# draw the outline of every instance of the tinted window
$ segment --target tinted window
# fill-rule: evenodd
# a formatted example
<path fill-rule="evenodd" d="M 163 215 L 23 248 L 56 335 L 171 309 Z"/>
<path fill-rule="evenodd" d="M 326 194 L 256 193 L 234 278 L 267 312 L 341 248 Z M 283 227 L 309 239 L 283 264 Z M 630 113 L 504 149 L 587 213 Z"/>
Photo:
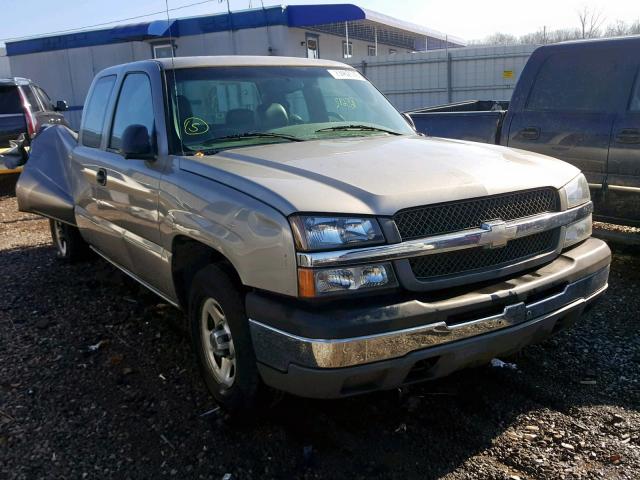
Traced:
<path fill-rule="evenodd" d="M 140 73 L 134 73 L 126 76 L 121 89 L 116 108 L 109 147 L 115 149 L 120 149 L 122 135 L 125 129 L 131 125 L 142 125 L 146 127 L 150 135 L 153 133 L 154 126 L 153 103 L 152 105 L 151 86 L 149 80 L 146 74 Z"/>
<path fill-rule="evenodd" d="M 40 111 L 42 110 L 38 101 L 34 93 L 30 87 L 28 86 L 22 86 L 21 89 L 25 96 L 29 104 L 32 111 Z"/>
<path fill-rule="evenodd" d="M 527 104 L 527 109 L 532 110 L 557 111 L 607 111 L 612 109 L 615 100 L 614 96 L 625 82 L 626 68 L 617 59 L 602 53 L 598 55 L 593 52 L 573 52 L 571 53 L 558 53 L 551 56 L 544 62 L 538 73 Z"/>
<path fill-rule="evenodd" d="M 15 86 L 0 86 L 0 114 L 22 114 L 23 112 L 22 107 L 17 89 Z"/>
<path fill-rule="evenodd" d="M 100 146 L 107 106 L 115 82 L 116 76 L 113 75 L 100 78 L 95 85 L 92 93 L 86 104 L 83 114 L 83 123 L 81 132 L 83 145 L 94 148 L 98 148 Z"/>

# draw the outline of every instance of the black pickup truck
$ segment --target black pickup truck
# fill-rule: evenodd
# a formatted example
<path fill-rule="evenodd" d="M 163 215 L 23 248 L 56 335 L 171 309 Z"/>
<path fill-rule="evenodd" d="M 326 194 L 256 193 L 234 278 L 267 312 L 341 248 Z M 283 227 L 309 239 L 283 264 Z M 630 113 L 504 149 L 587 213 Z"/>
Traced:
<path fill-rule="evenodd" d="M 640 227 L 640 55 L 640 37 L 569 42 L 541 47 L 535 50 L 522 72 L 510 102 L 470 101 L 407 112 L 413 120 L 418 130 L 431 136 L 453 138 L 496 144 L 537 152 L 561 159 L 573 164 L 583 171 L 589 181 L 595 206 L 595 219 Z"/>

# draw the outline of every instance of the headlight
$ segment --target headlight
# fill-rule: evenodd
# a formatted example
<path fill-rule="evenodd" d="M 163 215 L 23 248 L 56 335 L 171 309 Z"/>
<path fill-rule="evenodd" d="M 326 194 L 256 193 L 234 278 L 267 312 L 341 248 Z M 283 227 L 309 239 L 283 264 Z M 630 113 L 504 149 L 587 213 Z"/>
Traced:
<path fill-rule="evenodd" d="M 373 218 L 317 216 L 291 216 L 291 223 L 294 234 L 297 249 L 303 251 L 312 251 L 378 244 L 384 243 L 384 237 L 377 221 Z"/>
<path fill-rule="evenodd" d="M 582 219 L 570 224 L 566 226 L 563 248 L 569 247 L 586 239 L 592 235 L 592 216 L 588 215 Z"/>
<path fill-rule="evenodd" d="M 382 287 L 386 288 L 398 286 L 391 263 L 324 269 L 316 269 L 298 268 L 299 297 L 311 298 L 331 294 L 368 290 Z"/>
<path fill-rule="evenodd" d="M 584 175 L 580 174 L 566 185 L 562 189 L 566 198 L 567 204 L 567 208 L 572 208 L 590 201 L 590 193 L 588 183 Z"/>

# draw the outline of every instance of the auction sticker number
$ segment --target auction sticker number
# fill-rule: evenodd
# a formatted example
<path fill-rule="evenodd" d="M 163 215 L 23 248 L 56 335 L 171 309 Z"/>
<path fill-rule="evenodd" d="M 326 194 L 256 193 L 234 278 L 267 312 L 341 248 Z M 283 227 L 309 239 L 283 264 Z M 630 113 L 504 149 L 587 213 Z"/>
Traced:
<path fill-rule="evenodd" d="M 351 97 L 337 97 L 335 98 L 336 108 L 339 109 L 346 109 L 355 110 L 357 107 L 357 103 L 355 99 Z"/>

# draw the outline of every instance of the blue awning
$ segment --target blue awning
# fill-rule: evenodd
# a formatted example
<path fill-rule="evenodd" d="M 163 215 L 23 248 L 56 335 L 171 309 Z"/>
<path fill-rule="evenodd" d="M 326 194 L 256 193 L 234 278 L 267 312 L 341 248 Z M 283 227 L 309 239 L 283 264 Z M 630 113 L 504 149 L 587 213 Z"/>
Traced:
<path fill-rule="evenodd" d="M 365 20 L 366 16 L 365 11 L 356 5 L 350 4 L 324 4 L 320 5 L 311 5 L 297 6 L 293 5 L 287 7 L 288 23 L 289 27 L 304 27 L 349 21 Z"/>

